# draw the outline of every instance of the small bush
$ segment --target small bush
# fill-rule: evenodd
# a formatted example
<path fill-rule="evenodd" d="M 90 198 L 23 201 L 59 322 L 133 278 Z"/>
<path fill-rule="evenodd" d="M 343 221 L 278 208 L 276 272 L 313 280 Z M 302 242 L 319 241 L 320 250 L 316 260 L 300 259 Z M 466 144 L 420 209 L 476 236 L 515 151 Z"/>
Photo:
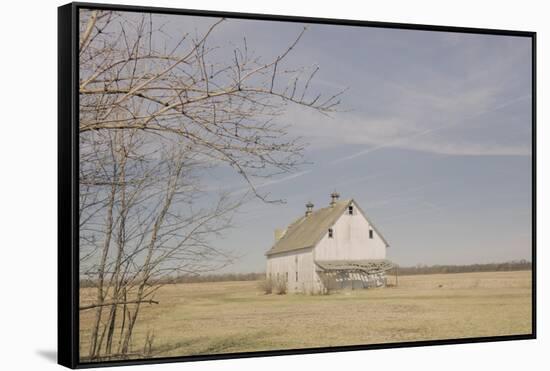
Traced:
<path fill-rule="evenodd" d="M 285 280 L 281 279 L 277 279 L 274 283 L 274 289 L 275 293 L 279 295 L 283 295 L 287 293 L 287 283 Z"/>
<path fill-rule="evenodd" d="M 272 279 L 270 278 L 266 278 L 266 279 L 259 282 L 259 289 L 265 294 L 271 294 L 273 291 L 274 283 Z"/>
<path fill-rule="evenodd" d="M 273 293 L 279 295 L 283 295 L 287 293 L 287 281 L 283 278 L 277 278 L 275 279 L 271 278 L 267 278 L 259 282 L 258 285 L 259 289 L 265 294 L 271 294 Z"/>

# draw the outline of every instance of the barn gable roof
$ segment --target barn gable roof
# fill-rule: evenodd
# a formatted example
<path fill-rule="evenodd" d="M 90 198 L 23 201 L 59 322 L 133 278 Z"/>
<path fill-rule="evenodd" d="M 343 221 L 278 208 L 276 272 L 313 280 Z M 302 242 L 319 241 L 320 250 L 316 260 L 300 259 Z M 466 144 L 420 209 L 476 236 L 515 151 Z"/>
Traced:
<path fill-rule="evenodd" d="M 314 211 L 308 216 L 302 216 L 288 226 L 284 234 L 265 255 L 270 255 L 312 247 L 316 245 L 339 218 L 347 209 L 350 204 L 354 203 L 364 217 L 366 218 L 365 214 L 353 199 L 336 201 L 334 206 L 327 207 Z M 367 220 L 371 226 L 381 238 L 387 247 L 390 246 L 381 234 L 367 218 Z"/>

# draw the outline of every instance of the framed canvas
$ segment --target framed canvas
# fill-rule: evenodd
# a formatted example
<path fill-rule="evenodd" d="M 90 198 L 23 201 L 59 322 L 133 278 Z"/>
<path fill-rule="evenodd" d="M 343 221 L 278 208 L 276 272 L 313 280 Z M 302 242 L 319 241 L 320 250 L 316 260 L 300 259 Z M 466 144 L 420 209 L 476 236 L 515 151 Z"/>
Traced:
<path fill-rule="evenodd" d="M 70 3 L 59 8 L 58 162 L 58 363 L 71 368 L 204 360 L 526 339 L 536 338 L 536 103 L 535 32 L 470 28 L 82 3 Z"/>

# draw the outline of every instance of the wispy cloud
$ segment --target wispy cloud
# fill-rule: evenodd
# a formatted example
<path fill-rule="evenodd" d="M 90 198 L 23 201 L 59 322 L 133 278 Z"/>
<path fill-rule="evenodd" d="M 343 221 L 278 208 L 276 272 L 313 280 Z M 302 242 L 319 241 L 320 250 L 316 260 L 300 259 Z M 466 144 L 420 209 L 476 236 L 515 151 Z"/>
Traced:
<path fill-rule="evenodd" d="M 270 186 L 281 183 L 287 182 L 293 179 L 301 177 L 312 172 L 314 170 L 309 169 L 302 171 L 298 172 L 282 177 L 274 179 L 267 180 L 254 185 L 254 188 L 257 190 Z M 246 192 L 250 190 L 250 186 L 245 186 L 239 187 L 230 192 L 233 196 L 238 195 Z"/>
<path fill-rule="evenodd" d="M 366 148 L 332 160 L 329 164 L 336 164 L 358 158 L 386 148 L 400 148 L 444 155 L 477 156 L 531 156 L 531 149 L 524 143 L 508 143 L 495 141 L 493 137 L 489 138 L 476 137 L 471 134 L 469 138 L 464 138 L 464 133 L 472 133 L 485 125 L 495 125 L 495 119 L 483 121 L 483 116 L 493 115 L 499 111 L 523 102 L 527 102 L 531 98 L 530 94 L 517 97 L 504 102 L 493 104 L 471 102 L 461 103 L 453 96 L 444 104 L 440 98 L 437 102 L 439 109 L 434 109 L 434 116 L 448 120 L 442 123 L 436 119 L 426 118 L 421 115 L 417 118 L 413 117 L 406 118 L 402 113 L 396 112 L 394 117 L 371 119 L 368 114 L 343 114 L 332 119 L 314 117 L 299 111 L 292 112 L 290 116 L 296 124 L 295 130 L 313 141 L 313 145 L 322 146 L 353 144 L 364 144 Z M 454 131 L 445 133 L 449 128 Z M 475 114 L 467 114 L 474 110 Z M 449 108 L 442 109 L 446 104 Z"/>
<path fill-rule="evenodd" d="M 451 138 L 431 140 L 424 140 L 432 134 L 461 125 L 467 126 L 471 120 L 500 110 L 531 98 L 530 94 L 515 98 L 488 108 L 482 109 L 475 113 L 467 116 L 460 120 L 451 121 L 445 124 L 430 127 L 416 132 L 410 131 L 419 128 L 418 124 L 412 123 L 407 128 L 405 123 L 397 120 L 387 120 L 383 122 L 363 122 L 361 126 L 368 127 L 370 123 L 375 127 L 366 131 L 373 135 L 351 135 L 352 139 L 348 138 L 346 131 L 353 127 L 357 128 L 360 124 L 360 119 L 353 117 L 347 121 L 348 125 L 330 119 L 329 124 L 338 128 L 336 129 L 330 128 L 331 132 L 337 131 L 343 143 L 349 142 L 357 144 L 362 137 L 369 147 L 353 153 L 330 161 L 328 165 L 335 165 L 361 157 L 385 148 L 399 148 L 422 151 L 442 155 L 481 156 L 531 156 L 531 149 L 525 146 L 517 146 L 489 143 L 462 142 L 462 143 L 453 142 Z M 288 182 L 307 175 L 318 169 L 314 167 L 278 178 L 266 180 L 255 185 L 256 190 L 275 185 Z M 379 178 L 380 174 L 371 174 L 366 176 L 334 183 L 334 187 L 341 187 L 360 182 L 375 177 Z M 243 186 L 232 190 L 232 194 L 236 195 L 244 193 L 250 190 L 250 186 Z M 379 129 L 382 124 L 383 130 Z M 317 135 L 321 134 L 318 129 Z"/>
<path fill-rule="evenodd" d="M 280 183 L 286 182 L 293 179 L 303 176 L 310 173 L 313 170 L 306 170 L 295 173 L 279 178 L 266 181 L 258 185 L 256 188 L 261 188 L 269 186 Z"/>

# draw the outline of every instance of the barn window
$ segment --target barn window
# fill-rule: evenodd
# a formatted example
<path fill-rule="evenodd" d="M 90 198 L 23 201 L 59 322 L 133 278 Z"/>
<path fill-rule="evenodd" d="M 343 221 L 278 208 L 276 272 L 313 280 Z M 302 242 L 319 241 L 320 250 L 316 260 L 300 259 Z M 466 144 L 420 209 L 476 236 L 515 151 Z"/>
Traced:
<path fill-rule="evenodd" d="M 288 276 L 288 272 L 286 272 L 286 281 L 288 282 L 289 281 Z"/>
<path fill-rule="evenodd" d="M 348 213 L 349 215 L 353 215 L 353 207 L 351 204 L 348 208 Z"/>
<path fill-rule="evenodd" d="M 371 229 L 369 229 L 369 238 L 372 239 L 373 239 L 373 230 Z"/>
<path fill-rule="evenodd" d="M 295 279 L 297 283 L 298 280 L 298 271 L 296 271 L 295 274 Z"/>
<path fill-rule="evenodd" d="M 328 230 L 328 238 L 333 238 L 333 230 L 334 229 L 330 228 Z"/>

